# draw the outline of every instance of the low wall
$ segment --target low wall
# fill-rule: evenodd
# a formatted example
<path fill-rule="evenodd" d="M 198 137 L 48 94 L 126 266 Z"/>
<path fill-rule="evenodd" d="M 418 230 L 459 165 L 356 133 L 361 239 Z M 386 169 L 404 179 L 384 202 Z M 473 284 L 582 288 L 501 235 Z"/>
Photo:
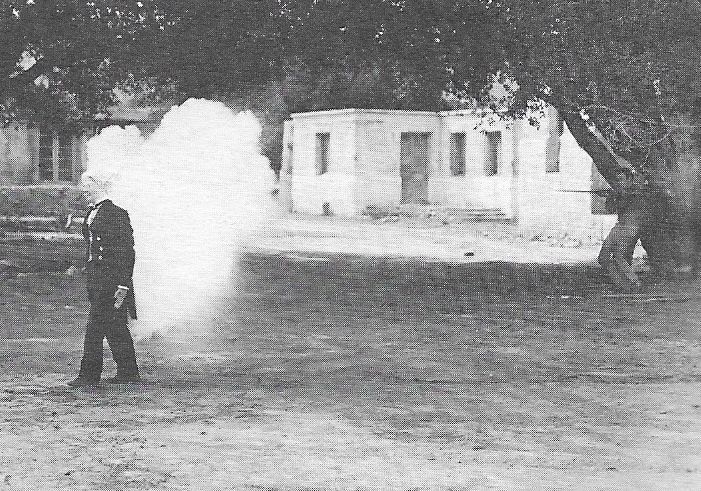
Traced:
<path fill-rule="evenodd" d="M 70 185 L 32 185 L 30 186 L 0 186 L 0 216 L 29 216 L 66 218 L 69 214 L 78 215 L 83 214 L 87 204 L 81 196 L 82 192 L 79 187 Z"/>

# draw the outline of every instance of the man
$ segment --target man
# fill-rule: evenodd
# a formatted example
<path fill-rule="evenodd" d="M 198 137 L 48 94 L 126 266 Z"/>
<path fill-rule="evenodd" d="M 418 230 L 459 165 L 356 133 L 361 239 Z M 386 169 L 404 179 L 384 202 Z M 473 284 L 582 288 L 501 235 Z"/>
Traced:
<path fill-rule="evenodd" d="M 90 304 L 90 313 L 85 336 L 83 356 L 78 377 L 68 384 L 77 387 L 97 384 L 100 380 L 103 364 L 103 340 L 106 336 L 114 359 L 117 364 L 117 376 L 106 381 L 113 383 L 135 383 L 140 381 L 133 341 L 128 328 L 128 315 L 136 320 L 136 313 L 132 277 L 135 258 L 133 232 L 127 211 L 115 205 L 108 197 L 110 186 L 110 176 L 86 173 L 83 177 L 83 184 L 93 203 L 86 216 L 83 226 L 83 234 L 87 244 L 86 257 L 87 288 Z"/>
<path fill-rule="evenodd" d="M 663 193 L 655 191 L 645 175 L 639 172 L 621 172 L 619 179 L 621 188 L 616 198 L 616 205 L 618 220 L 602 244 L 598 260 L 616 287 L 624 291 L 638 291 L 642 285 L 632 266 L 633 255 L 638 239 L 647 253 L 652 271 L 657 274 L 664 270 L 663 262 L 668 255 L 663 249 L 663 238 L 658 235 L 667 233 L 664 229 L 664 220 L 666 197 Z"/>

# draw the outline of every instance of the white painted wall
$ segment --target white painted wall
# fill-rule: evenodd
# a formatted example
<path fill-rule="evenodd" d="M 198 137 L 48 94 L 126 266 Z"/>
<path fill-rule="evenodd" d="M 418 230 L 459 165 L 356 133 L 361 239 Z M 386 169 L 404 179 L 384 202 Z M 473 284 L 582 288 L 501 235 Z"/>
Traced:
<path fill-rule="evenodd" d="M 356 164 L 358 180 L 357 185 L 357 201 L 359 209 L 364 209 L 369 205 L 382 208 L 399 206 L 401 199 L 401 176 L 400 172 L 401 134 L 407 132 L 430 133 L 429 143 L 428 196 L 430 201 L 436 201 L 441 191 L 440 172 L 441 147 L 438 139 L 439 133 L 439 119 L 436 113 L 416 111 L 371 111 L 362 111 L 357 114 L 357 155 Z"/>
<path fill-rule="evenodd" d="M 25 185 L 38 182 L 35 178 L 35 173 L 39 172 L 35 169 L 38 158 L 32 159 L 33 154 L 29 137 L 30 130 L 26 122 L 16 121 L 0 128 L 0 185 Z"/>
<path fill-rule="evenodd" d="M 565 191 L 591 191 L 592 173 L 591 159 L 578 145 L 566 128 L 561 139 L 559 172 L 545 172 L 546 146 L 552 116 L 543 118 L 539 127 L 534 127 L 523 121 L 507 123 L 494 118 L 491 123 L 470 110 L 438 113 L 415 111 L 365 110 L 350 109 L 295 114 L 285 128 L 281 193 L 290 195 L 294 211 L 321 215 L 324 203 L 329 203 L 333 215 L 360 215 L 367 207 L 394 208 L 401 203 L 400 155 L 401 134 L 405 132 L 430 132 L 428 193 L 429 201 L 436 205 L 454 208 L 497 208 L 516 221 L 525 232 L 557 236 L 565 233 L 578 238 L 603 238 L 615 221 L 615 215 L 592 215 L 590 194 Z M 464 176 L 451 176 L 449 134 L 463 131 L 466 136 L 466 172 Z M 487 144 L 486 131 L 501 131 L 501 148 L 497 175 L 487 176 L 484 169 Z M 322 175 L 316 173 L 316 133 L 330 133 L 330 159 L 328 172 Z"/>
<path fill-rule="evenodd" d="M 518 224 L 524 230 L 533 233 L 543 232 L 545 235 L 556 236 L 566 233 L 570 236 L 580 238 L 601 238 L 615 222 L 615 215 L 594 215 L 591 211 L 591 193 L 574 191 L 590 191 L 592 182 L 592 158 L 582 150 L 565 126 L 560 142 L 560 172 L 545 172 L 546 141 L 549 129 L 548 125 L 553 124 L 554 119 L 542 119 L 539 127 L 523 125 L 522 136 L 518 142 L 519 172 L 516 191 L 518 212 Z"/>
<path fill-rule="evenodd" d="M 361 211 L 370 205 L 380 208 L 390 209 L 399 205 L 401 198 L 401 178 L 399 173 L 398 152 L 394 147 L 394 139 L 390 123 L 383 117 L 361 117 L 356 122 L 357 142 L 355 159 L 357 176 L 356 187 L 357 206 Z"/>
<path fill-rule="evenodd" d="M 291 186 L 292 201 L 295 211 L 313 214 L 322 214 L 324 203 L 329 203 L 332 214 L 345 215 L 353 215 L 363 211 L 356 208 L 355 197 L 355 126 L 352 113 L 339 111 L 293 114 L 292 162 L 293 170 Z M 317 175 L 316 164 L 316 133 L 330 133 L 330 151 L 328 172 L 322 175 Z"/>
<path fill-rule="evenodd" d="M 293 211 L 292 183 L 293 171 L 293 140 L 294 128 L 293 121 L 289 120 L 284 122 L 283 139 L 283 146 L 279 179 L 280 192 L 279 197 L 282 210 L 289 212 Z"/>
<path fill-rule="evenodd" d="M 500 208 L 508 217 L 512 216 L 511 192 L 513 173 L 513 162 L 515 157 L 513 145 L 514 135 L 514 128 L 501 121 L 494 120 L 491 125 L 487 121 L 481 122 L 481 118 L 473 112 L 458 112 L 454 113 L 443 113 L 444 127 L 442 151 L 443 155 L 443 179 L 445 183 L 445 193 L 440 201 L 448 207 L 463 208 Z M 464 176 L 452 176 L 450 169 L 450 153 L 449 142 L 450 134 L 464 132 L 466 136 L 466 171 Z M 497 174 L 492 176 L 486 176 L 484 165 L 487 148 L 487 137 L 484 131 L 500 131 L 502 135 Z"/>
<path fill-rule="evenodd" d="M 360 214 L 370 205 L 382 208 L 392 208 L 400 205 L 401 195 L 400 155 L 401 132 L 426 132 L 432 134 L 429 145 L 429 161 L 430 165 L 428 187 L 429 199 L 440 198 L 441 183 L 438 177 L 441 157 L 435 139 L 439 129 L 439 119 L 436 113 L 419 111 L 357 110 L 352 109 L 309 113 L 293 114 L 292 128 L 285 128 L 292 133 L 291 161 L 293 170 L 289 190 L 294 211 L 316 214 L 322 213 L 324 202 L 329 203 L 332 214 L 349 216 Z M 328 172 L 322 175 L 316 175 L 316 133 L 330 132 L 330 163 Z M 283 185 L 281 192 L 286 192 Z"/>

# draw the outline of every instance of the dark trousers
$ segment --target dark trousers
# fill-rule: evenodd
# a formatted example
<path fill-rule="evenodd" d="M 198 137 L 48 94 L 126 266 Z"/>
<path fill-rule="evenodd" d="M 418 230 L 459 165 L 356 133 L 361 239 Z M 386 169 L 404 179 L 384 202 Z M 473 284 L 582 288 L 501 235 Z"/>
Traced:
<path fill-rule="evenodd" d="M 133 341 L 128 326 L 127 309 L 124 303 L 118 310 L 114 308 L 114 288 L 97 288 L 89 284 L 88 289 L 90 304 L 90 314 L 84 341 L 84 351 L 80 369 L 80 377 L 96 381 L 100 379 L 103 366 L 103 340 L 106 336 L 113 358 L 117 365 L 117 377 L 138 377 L 138 372 Z"/>

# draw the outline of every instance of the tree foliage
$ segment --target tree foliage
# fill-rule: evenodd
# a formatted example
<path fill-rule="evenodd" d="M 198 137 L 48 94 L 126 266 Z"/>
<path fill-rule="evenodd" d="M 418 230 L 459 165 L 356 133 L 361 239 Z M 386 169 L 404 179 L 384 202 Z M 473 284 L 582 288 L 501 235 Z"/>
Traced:
<path fill-rule="evenodd" d="M 514 109 L 521 110 L 537 99 L 551 102 L 566 114 L 575 115 L 583 111 L 605 138 L 617 155 L 633 167 L 662 180 L 664 167 L 671 164 L 673 149 L 661 147 L 672 145 L 675 137 L 687 135 L 694 122 L 701 97 L 701 38 L 698 34 L 701 20 L 701 5 L 695 1 L 624 0 L 582 1 L 545 0 L 541 1 L 507 1 L 500 3 L 505 34 L 503 74 L 518 81 Z M 579 124 L 570 116 L 569 125 Z"/>
<path fill-rule="evenodd" d="M 617 0 L 261 0 L 254 2 L 243 0 L 31 0 L 19 3 L 3 0 L 0 6 L 0 74 L 6 82 L 2 95 L 17 99 L 16 106 L 37 109 L 36 100 L 68 94 L 80 100 L 77 109 L 94 109 L 115 83 L 148 80 L 179 89 L 185 95 L 214 97 L 259 88 L 274 81 L 299 92 L 300 108 L 360 107 L 439 108 L 444 104 L 443 92 L 447 88 L 463 96 L 482 98 L 492 75 L 499 73 L 504 81 L 517 81 L 511 110 L 522 111 L 537 98 L 590 110 L 608 110 L 611 121 L 657 122 L 665 115 L 689 111 L 699 98 L 701 8 L 697 1 Z M 29 69 L 20 69 L 18 63 L 31 56 L 38 62 Z"/>
<path fill-rule="evenodd" d="M 505 40 L 502 76 L 519 81 L 512 107 L 517 114 L 540 99 L 549 102 L 558 108 L 578 142 L 592 157 L 598 168 L 620 197 L 619 222 L 610 235 L 604 256 L 612 255 L 614 263 L 621 265 L 619 277 L 628 278 L 618 286 L 638 288 L 637 280 L 629 266 L 633 248 L 640 237 L 654 265 L 690 260 L 698 266 L 701 261 L 701 235 L 699 231 L 701 208 L 701 87 L 698 83 L 701 73 L 701 4 L 697 1 L 626 0 L 586 1 L 565 0 L 505 1 L 499 3 Z"/>
<path fill-rule="evenodd" d="M 624 0 L 257 0 L 31 0 L 21 3 L 2 0 L 0 11 L 0 76 L 6 81 L 2 89 L 2 107 L 7 118 L 19 111 L 39 119 L 82 120 L 104 109 L 113 101 L 113 86 L 176 90 L 179 95 L 253 101 L 263 113 L 269 108 L 277 121 L 293 111 L 351 107 L 435 110 L 447 107 L 446 91 L 452 93 L 454 101 L 474 101 L 507 107 L 511 115 L 522 115 L 545 100 L 557 106 L 569 119 L 570 126 L 580 125 L 579 140 L 592 139 L 586 128 L 594 124 L 607 143 L 598 150 L 608 179 L 615 182 L 615 171 L 619 166 L 656 170 L 652 149 L 682 127 L 693 128 L 701 112 L 699 80 L 701 68 L 701 8 L 698 1 Z M 489 99 L 489 87 L 495 80 L 505 85 L 509 96 L 502 100 Z M 589 119 L 586 124 L 576 117 L 584 111 Z M 597 140 L 589 148 L 596 153 Z"/>
<path fill-rule="evenodd" d="M 136 43 L 147 24 L 148 12 L 141 2 L 129 0 L 90 1 L 64 0 L 29 0 L 22 2 L 3 0 L 0 4 L 0 76 L 3 81 L 0 85 L 0 108 L 5 120 L 20 117 L 69 124 L 91 119 L 96 113 L 103 111 L 113 101 L 113 88 L 122 81 L 128 79 Z"/>

